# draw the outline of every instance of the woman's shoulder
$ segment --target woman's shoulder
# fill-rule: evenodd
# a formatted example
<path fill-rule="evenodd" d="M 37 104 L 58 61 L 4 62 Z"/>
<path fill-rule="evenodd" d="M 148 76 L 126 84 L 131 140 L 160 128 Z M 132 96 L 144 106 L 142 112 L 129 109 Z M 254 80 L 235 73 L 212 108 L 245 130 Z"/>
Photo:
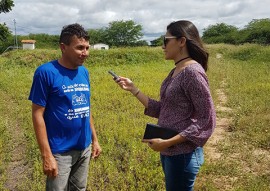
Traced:
<path fill-rule="evenodd" d="M 195 62 L 192 64 L 191 64 L 185 68 L 184 73 L 185 76 L 192 76 L 196 77 L 197 76 L 201 76 L 205 77 L 207 76 L 205 70 L 203 68 L 199 63 Z"/>
<path fill-rule="evenodd" d="M 194 62 L 196 63 L 192 64 L 185 68 L 184 75 L 184 79 L 187 79 L 183 81 L 187 82 L 185 83 L 190 83 L 194 81 L 202 81 L 203 78 L 203 81 L 207 80 L 207 76 L 205 71 L 202 66 L 198 63 Z"/>
<path fill-rule="evenodd" d="M 201 72 L 205 73 L 205 72 L 202 66 L 200 66 L 202 65 L 196 62 L 195 62 L 191 64 L 184 69 L 188 72 L 195 73 L 199 73 L 197 72 L 201 73 Z"/>

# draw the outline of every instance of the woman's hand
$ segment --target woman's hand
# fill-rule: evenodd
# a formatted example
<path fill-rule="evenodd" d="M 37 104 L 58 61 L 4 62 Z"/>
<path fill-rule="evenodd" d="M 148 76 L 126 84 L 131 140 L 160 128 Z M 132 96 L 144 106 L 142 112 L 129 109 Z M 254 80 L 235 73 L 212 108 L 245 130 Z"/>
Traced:
<path fill-rule="evenodd" d="M 168 141 L 163 139 L 157 138 L 153 139 L 143 139 L 142 142 L 147 143 L 148 143 L 148 146 L 155 151 L 159 151 L 159 152 L 164 150 L 168 148 L 169 147 L 168 142 Z"/>
<path fill-rule="evenodd" d="M 162 139 L 158 138 L 152 139 L 143 139 L 142 142 L 147 143 L 148 143 L 148 146 L 155 151 L 162 151 L 168 148 L 173 146 L 174 145 L 182 143 L 186 141 L 186 138 L 182 136 L 179 134 L 169 139 Z"/>
<path fill-rule="evenodd" d="M 134 84 L 129 78 L 127 78 L 119 76 L 119 77 L 115 79 L 115 82 L 123 89 L 127 91 L 129 91 L 143 104 L 145 108 L 148 108 L 148 103 L 149 99 L 148 96 L 144 95 Z"/>
<path fill-rule="evenodd" d="M 116 84 L 117 82 L 119 86 L 123 89 L 127 91 L 129 91 L 133 94 L 135 94 L 138 90 L 138 89 L 134 84 L 129 78 L 121 77 L 120 77 L 115 80 Z"/>

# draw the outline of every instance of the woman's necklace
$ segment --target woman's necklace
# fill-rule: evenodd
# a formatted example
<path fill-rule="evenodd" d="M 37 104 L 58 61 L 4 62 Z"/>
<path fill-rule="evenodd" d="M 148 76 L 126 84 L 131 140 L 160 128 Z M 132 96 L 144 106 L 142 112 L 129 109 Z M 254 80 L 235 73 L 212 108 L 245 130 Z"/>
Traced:
<path fill-rule="evenodd" d="M 176 62 L 175 65 L 176 65 L 182 61 L 187 59 L 191 57 L 188 57 L 190 56 L 183 58 Z"/>

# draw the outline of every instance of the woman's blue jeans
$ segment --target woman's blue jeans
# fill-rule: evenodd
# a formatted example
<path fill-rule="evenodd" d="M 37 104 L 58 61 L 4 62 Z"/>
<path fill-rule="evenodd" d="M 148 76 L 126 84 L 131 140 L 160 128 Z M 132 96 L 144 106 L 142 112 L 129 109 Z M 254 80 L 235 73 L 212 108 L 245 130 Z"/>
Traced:
<path fill-rule="evenodd" d="M 195 180 L 200 168 L 204 161 L 204 159 L 203 148 L 199 147 L 192 152 L 187 154 L 183 154 L 171 156 L 167 156 L 161 155 L 161 160 L 163 169 L 165 176 L 166 187 L 166 191 L 192 191 L 193 189 Z"/>

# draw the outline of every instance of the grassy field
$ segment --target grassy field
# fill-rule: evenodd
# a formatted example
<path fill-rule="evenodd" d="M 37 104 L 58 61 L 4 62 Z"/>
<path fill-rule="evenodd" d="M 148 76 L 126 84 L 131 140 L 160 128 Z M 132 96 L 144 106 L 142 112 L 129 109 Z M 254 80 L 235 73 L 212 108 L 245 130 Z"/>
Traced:
<path fill-rule="evenodd" d="M 122 190 L 159 191 L 164 190 L 164 181 L 158 153 L 154 152 L 141 142 L 142 136 L 146 122 L 156 122 L 156 120 L 143 115 L 143 108 L 131 94 L 121 90 L 112 80 L 107 72 L 110 68 L 120 75 L 130 77 L 144 93 L 154 98 L 158 98 L 160 84 L 174 65 L 173 62 L 164 60 L 161 48 L 127 48 L 123 49 L 113 49 L 106 51 L 99 51 L 91 50 L 90 57 L 84 65 L 89 69 L 91 77 L 92 99 L 92 110 L 99 139 L 103 152 L 99 159 L 91 162 L 89 174 L 88 191 L 117 191 Z M 218 118 L 230 118 L 231 122 L 225 129 L 223 139 L 219 141 L 215 149 L 222 155 L 216 160 L 210 160 L 206 152 L 206 160 L 200 172 L 195 186 L 195 190 L 213 191 L 217 190 L 248 191 L 264 191 L 270 189 L 270 134 L 269 130 L 270 118 L 270 47 L 264 47 L 257 45 L 232 46 L 228 45 L 207 45 L 210 55 L 209 71 L 207 72 L 215 105 L 219 104 L 217 89 L 222 88 L 227 98 L 226 107 L 230 108 L 231 112 L 216 111 Z M 31 103 L 27 100 L 34 72 L 37 66 L 45 62 L 59 57 L 61 52 L 54 50 L 40 50 L 26 51 L 20 50 L 6 53 L 0 57 L 0 190 L 22 190 L 33 191 L 44 190 L 44 177 L 42 172 L 41 161 L 33 130 L 31 119 Z"/>

